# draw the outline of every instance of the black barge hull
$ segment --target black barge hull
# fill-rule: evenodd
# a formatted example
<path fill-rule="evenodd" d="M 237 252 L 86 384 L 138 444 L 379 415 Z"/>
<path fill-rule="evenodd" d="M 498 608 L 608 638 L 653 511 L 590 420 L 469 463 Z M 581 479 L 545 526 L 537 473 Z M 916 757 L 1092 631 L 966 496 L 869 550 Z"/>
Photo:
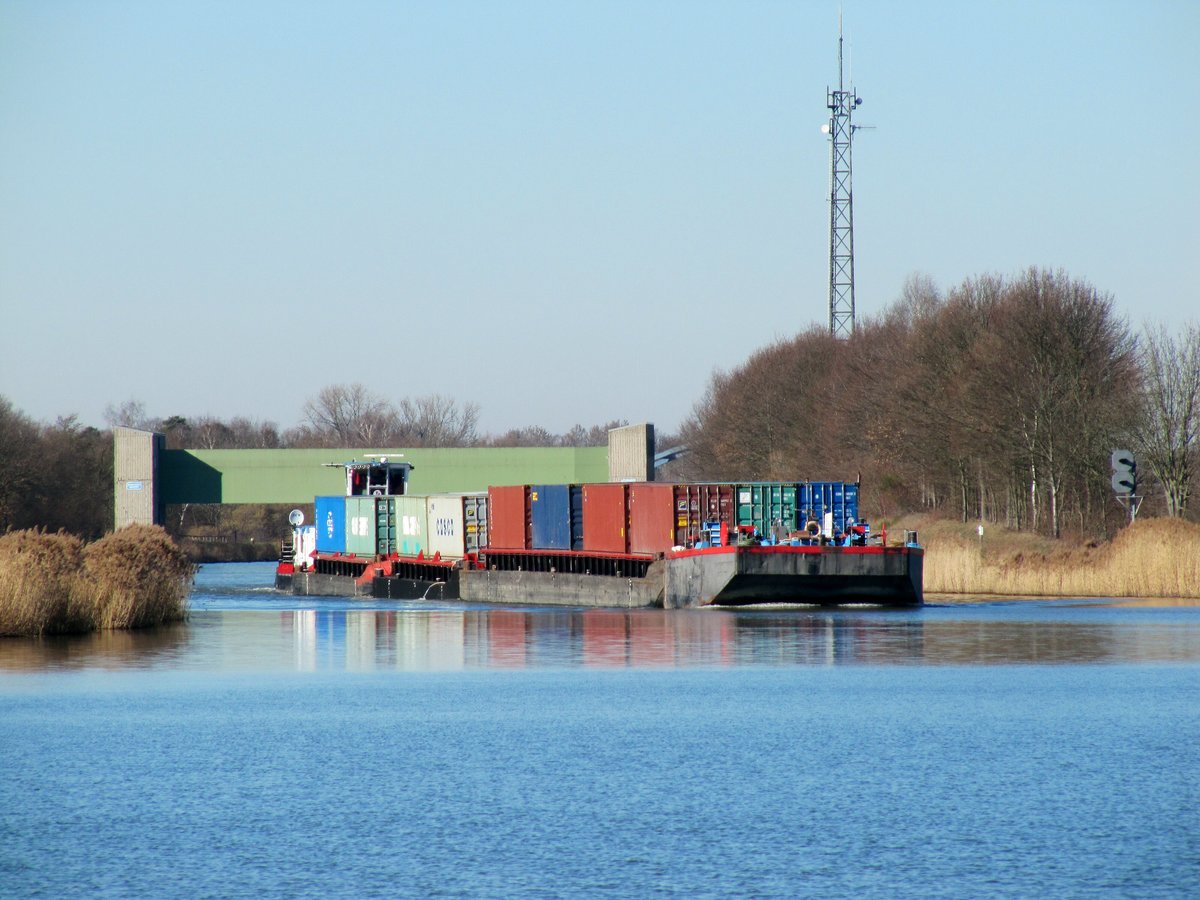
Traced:
<path fill-rule="evenodd" d="M 729 606 L 768 604 L 813 604 L 827 606 L 866 604 L 913 607 L 923 605 L 923 549 L 916 547 L 753 546 L 749 547 L 723 547 L 672 553 L 667 559 L 664 607 L 677 608 L 714 605 Z"/>
<path fill-rule="evenodd" d="M 673 552 L 664 559 L 630 558 L 617 562 L 563 554 L 496 554 L 488 567 L 471 568 L 400 561 L 364 565 L 359 575 L 304 572 L 277 575 L 276 588 L 301 595 L 355 597 L 406 600 L 462 601 L 498 604 L 615 608 L 677 608 L 774 604 L 809 604 L 827 606 L 866 604 L 913 607 L 923 604 L 923 550 L 918 547 L 753 546 L 725 547 Z"/>

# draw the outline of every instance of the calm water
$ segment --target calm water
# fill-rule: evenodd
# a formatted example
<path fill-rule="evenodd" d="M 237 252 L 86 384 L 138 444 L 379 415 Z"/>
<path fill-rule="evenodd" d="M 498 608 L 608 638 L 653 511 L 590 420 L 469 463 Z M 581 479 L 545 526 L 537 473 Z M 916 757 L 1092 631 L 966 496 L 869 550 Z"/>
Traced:
<path fill-rule="evenodd" d="M 1200 896 L 1200 607 L 1121 607 L 1090 602 L 950 604 L 913 611 L 570 611 L 294 598 L 269 592 L 270 566 L 230 564 L 200 571 L 188 625 L 149 633 L 0 645 L 0 896 L 539 896 Z"/>

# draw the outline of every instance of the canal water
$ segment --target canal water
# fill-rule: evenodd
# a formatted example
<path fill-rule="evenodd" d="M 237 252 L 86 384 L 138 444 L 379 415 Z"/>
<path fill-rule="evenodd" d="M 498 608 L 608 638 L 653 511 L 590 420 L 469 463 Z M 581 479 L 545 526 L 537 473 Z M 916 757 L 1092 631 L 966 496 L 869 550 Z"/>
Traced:
<path fill-rule="evenodd" d="M 1200 607 L 1073 601 L 934 603 L 922 610 L 587 611 L 305 598 L 273 593 L 270 565 L 203 566 L 186 625 L 149 632 L 42 641 L 0 640 L 0 897 L 395 897 L 1197 896 L 1200 891 Z"/>

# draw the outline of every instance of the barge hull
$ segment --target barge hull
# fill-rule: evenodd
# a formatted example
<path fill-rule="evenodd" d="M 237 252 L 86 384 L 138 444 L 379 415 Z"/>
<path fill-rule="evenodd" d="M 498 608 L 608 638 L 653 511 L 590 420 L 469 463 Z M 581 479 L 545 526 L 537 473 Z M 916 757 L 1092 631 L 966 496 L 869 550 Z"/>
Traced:
<path fill-rule="evenodd" d="M 456 568 L 450 570 L 445 580 L 434 581 L 396 576 L 381 576 L 374 578 L 371 584 L 371 596 L 379 599 L 430 600 L 459 600 L 461 570 Z"/>
<path fill-rule="evenodd" d="M 401 569 L 404 574 L 382 574 L 382 563 L 373 575 L 354 576 L 300 571 L 277 575 L 276 587 L 299 595 L 472 602 L 496 604 L 612 608 L 683 608 L 716 605 L 803 604 L 834 606 L 858 603 L 913 607 L 922 605 L 923 551 L 916 547 L 753 547 L 722 547 L 677 552 L 657 561 L 625 560 L 621 567 L 643 573 L 640 577 L 560 571 L 565 554 L 548 555 L 542 568 L 536 554 L 523 554 L 518 562 L 544 570 L 492 568 L 467 569 L 447 568 L 445 577 L 420 578 L 430 567 L 394 561 L 390 569 Z M 593 571 L 597 560 L 586 559 L 588 571 Z"/>
<path fill-rule="evenodd" d="M 464 601 L 512 605 L 534 605 L 613 608 L 650 608 L 663 606 L 664 563 L 656 562 L 651 565 L 645 577 L 635 578 L 600 575 L 585 575 L 557 572 L 466 570 L 460 574 L 460 596 Z"/>
<path fill-rule="evenodd" d="M 298 571 L 292 575 L 290 588 L 281 588 L 297 595 L 310 596 L 355 597 L 368 597 L 372 595 L 370 582 L 362 583 L 349 576 L 341 575 L 324 574 L 313 572 Z M 281 586 L 277 577 L 277 589 Z"/>
<path fill-rule="evenodd" d="M 747 605 L 769 603 L 816 604 L 830 606 L 858 603 L 919 607 L 923 602 L 923 550 L 913 547 L 889 548 L 723 547 L 673 554 L 667 560 L 664 606 L 671 608 L 717 605 Z"/>

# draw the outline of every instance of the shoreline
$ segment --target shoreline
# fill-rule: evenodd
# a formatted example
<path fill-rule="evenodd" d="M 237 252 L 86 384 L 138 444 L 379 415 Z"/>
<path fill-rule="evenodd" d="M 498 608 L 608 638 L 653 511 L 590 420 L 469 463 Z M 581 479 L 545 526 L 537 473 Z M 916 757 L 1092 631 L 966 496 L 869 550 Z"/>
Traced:
<path fill-rule="evenodd" d="M 1117 597 L 1100 595 L 1090 596 L 1080 596 L 1072 594 L 1041 595 L 1017 594 L 928 591 L 925 595 L 926 604 L 945 603 L 959 605 L 970 605 L 975 603 L 1004 602 L 1076 601 L 1082 604 L 1155 608 L 1188 607 L 1200 606 L 1200 597 L 1159 596 L 1155 595 L 1138 596 L 1130 595 Z"/>

